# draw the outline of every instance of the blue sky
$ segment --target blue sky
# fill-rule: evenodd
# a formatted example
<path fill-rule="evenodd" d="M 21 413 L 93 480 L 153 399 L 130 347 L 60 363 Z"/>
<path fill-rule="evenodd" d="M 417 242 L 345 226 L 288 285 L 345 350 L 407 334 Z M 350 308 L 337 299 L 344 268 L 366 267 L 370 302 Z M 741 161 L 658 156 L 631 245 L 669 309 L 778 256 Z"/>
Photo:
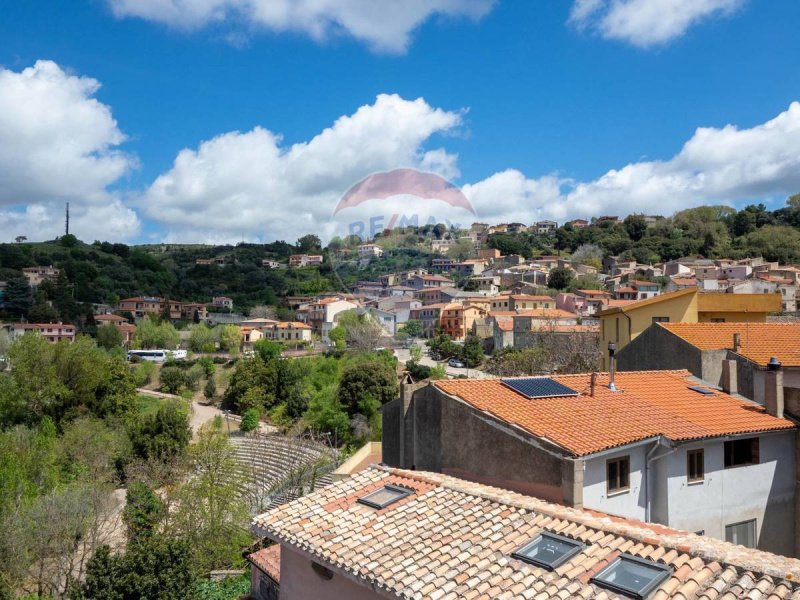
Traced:
<path fill-rule="evenodd" d="M 332 205 L 351 183 L 373 172 L 408 165 L 433 170 L 461 185 L 482 219 L 531 221 L 631 212 L 664 213 L 704 203 L 764 201 L 776 207 L 800 187 L 800 105 L 791 104 L 800 100 L 800 3 L 792 0 L 551 0 L 532 2 L 477 0 L 388 0 L 378 15 L 372 2 L 353 0 L 43 0 L 39 2 L 4 2 L 0 7 L 0 111 L 0 178 L 10 182 L 0 193 L 0 237 L 48 238 L 60 231 L 64 201 L 72 202 L 76 232 L 86 239 L 217 241 L 288 239 L 316 229 L 325 238 L 340 231 L 329 221 Z M 182 164 L 175 159 L 188 148 Z"/>

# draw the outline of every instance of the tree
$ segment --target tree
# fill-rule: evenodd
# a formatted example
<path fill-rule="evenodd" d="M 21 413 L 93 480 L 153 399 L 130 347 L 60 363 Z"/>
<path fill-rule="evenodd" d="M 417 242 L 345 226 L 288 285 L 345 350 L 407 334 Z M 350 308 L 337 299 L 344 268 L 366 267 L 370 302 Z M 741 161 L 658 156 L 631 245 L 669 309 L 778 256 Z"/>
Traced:
<path fill-rule="evenodd" d="M 129 435 L 134 456 L 147 460 L 152 459 L 163 461 L 171 460 L 183 454 L 188 444 L 191 434 L 189 426 L 187 410 L 179 400 L 164 402 L 158 409 L 155 414 L 146 415 L 138 418 L 129 428 Z"/>
<path fill-rule="evenodd" d="M 643 238 L 647 231 L 648 225 L 643 215 L 639 214 L 631 214 L 626 217 L 623 222 L 626 231 L 630 239 L 637 242 Z"/>
<path fill-rule="evenodd" d="M 238 353 L 241 342 L 241 336 L 239 328 L 235 325 L 221 325 L 215 328 L 215 332 L 220 346 L 220 350 L 231 353 Z"/>
<path fill-rule="evenodd" d="M 168 532 L 186 541 L 194 551 L 194 567 L 196 573 L 205 573 L 214 568 L 234 567 L 242 562 L 241 552 L 250 542 L 250 537 L 246 529 L 250 519 L 249 509 L 240 491 L 245 482 L 236 460 L 236 449 L 223 429 L 221 419 L 204 424 L 199 431 L 196 442 L 190 448 L 190 469 L 193 475 L 174 493 L 173 500 L 175 508 L 170 517 Z"/>
<path fill-rule="evenodd" d="M 317 251 L 321 250 L 322 244 L 320 239 L 317 235 L 311 234 L 303 236 L 296 241 L 296 248 L 298 253 L 307 253 L 313 251 Z"/>
<path fill-rule="evenodd" d="M 193 323 L 198 324 L 201 322 L 200 314 L 198 310 L 196 308 L 193 313 L 193 317 L 192 319 Z"/>
<path fill-rule="evenodd" d="M 472 256 L 474 252 L 474 243 L 469 239 L 458 239 L 456 243 L 449 248 L 447 252 L 447 256 L 458 261 L 462 261 Z"/>
<path fill-rule="evenodd" d="M 398 393 L 398 387 L 397 376 L 394 369 L 381 360 L 362 360 L 346 367 L 339 384 L 338 399 L 350 416 L 362 412 L 364 400 L 371 399 L 378 402 L 378 407 L 394 399 Z"/>
<path fill-rule="evenodd" d="M 411 337 L 420 337 L 423 333 L 423 329 L 421 321 L 414 319 L 410 319 L 402 325 L 402 330 Z"/>
<path fill-rule="evenodd" d="M 421 347 L 417 344 L 413 344 L 409 349 L 409 353 L 412 361 L 417 362 L 421 361 L 422 355 L 422 351 Z"/>
<path fill-rule="evenodd" d="M 473 334 L 469 334 L 465 340 L 463 351 L 463 356 L 466 362 L 466 366 L 476 368 L 480 366 L 484 359 L 483 345 L 481 339 L 477 336 Z"/>
<path fill-rule="evenodd" d="M 564 290 L 570 287 L 573 279 L 572 271 L 564 267 L 555 267 L 549 273 L 547 281 L 547 286 L 552 289 L 560 290 Z"/>
<path fill-rule="evenodd" d="M 123 520 L 125 524 L 129 543 L 141 543 L 157 533 L 159 527 L 166 515 L 166 506 L 156 493 L 147 484 L 140 482 L 133 482 L 128 485 L 126 496 L 127 501 L 123 513 Z"/>
<path fill-rule="evenodd" d="M 244 412 L 240 425 L 240 430 L 244 433 L 248 433 L 254 430 L 258 427 L 260 420 L 260 413 L 257 408 L 251 408 Z"/>
<path fill-rule="evenodd" d="M 593 267 L 599 270 L 602 266 L 603 251 L 599 246 L 592 244 L 582 244 L 572 253 L 571 260 L 573 264 L 585 265 Z"/>
<path fill-rule="evenodd" d="M 32 303 L 32 296 L 30 287 L 28 281 L 25 277 L 15 277 L 7 280 L 4 298 L 5 311 L 16 317 L 23 317 L 27 315 Z"/>
<path fill-rule="evenodd" d="M 359 313 L 354 309 L 337 314 L 336 318 L 338 322 L 346 331 L 348 344 L 357 351 L 366 352 L 373 351 L 384 332 L 382 328 L 369 312 Z"/>
<path fill-rule="evenodd" d="M 128 598 L 146 598 L 154 600 L 170 600 L 176 598 L 191 598 L 196 579 L 193 569 L 193 554 L 191 546 L 186 541 L 157 535 L 143 543 L 132 544 L 123 555 L 113 555 L 107 545 L 97 550 L 89 562 L 85 582 L 71 591 L 70 600 L 93 600 L 101 598 L 109 600 L 124 600 Z"/>
<path fill-rule="evenodd" d="M 216 384 L 213 375 L 208 377 L 206 383 L 204 387 L 204 396 L 209 402 L 213 400 L 216 395 Z"/>
<path fill-rule="evenodd" d="M 160 314 L 160 319 L 161 323 L 171 323 L 171 301 L 166 297 L 163 301 L 163 303 Z"/>
<path fill-rule="evenodd" d="M 342 349 L 346 348 L 347 338 L 347 331 L 345 327 L 340 324 L 337 325 L 329 331 L 328 336 L 331 341 L 337 349 Z"/>
<path fill-rule="evenodd" d="M 192 324 L 190 329 L 189 340 L 189 348 L 194 352 L 204 352 L 209 348 L 215 348 L 214 333 L 209 327 L 202 323 Z"/>
<path fill-rule="evenodd" d="M 31 307 L 28 313 L 28 320 L 35 323 L 51 323 L 57 321 L 59 318 L 59 312 L 47 303 L 41 302 L 43 303 L 38 303 Z"/>
<path fill-rule="evenodd" d="M 163 390 L 173 394 L 176 394 L 187 382 L 186 376 L 182 368 L 175 366 L 165 366 L 161 369 L 160 376 L 160 382 Z"/>
<path fill-rule="evenodd" d="M 24 242 L 27 241 L 27 237 L 23 235 L 21 235 L 15 237 L 15 242 L 19 244 Z"/>
<path fill-rule="evenodd" d="M 180 335 L 173 325 L 169 322 L 163 322 L 159 323 L 147 315 L 138 325 L 133 340 L 134 347 L 139 348 L 150 348 L 175 349 L 178 345 L 180 341 Z"/>
<path fill-rule="evenodd" d="M 113 324 L 108 323 L 97 328 L 97 345 L 108 350 L 122 346 L 124 339 L 121 330 Z"/>

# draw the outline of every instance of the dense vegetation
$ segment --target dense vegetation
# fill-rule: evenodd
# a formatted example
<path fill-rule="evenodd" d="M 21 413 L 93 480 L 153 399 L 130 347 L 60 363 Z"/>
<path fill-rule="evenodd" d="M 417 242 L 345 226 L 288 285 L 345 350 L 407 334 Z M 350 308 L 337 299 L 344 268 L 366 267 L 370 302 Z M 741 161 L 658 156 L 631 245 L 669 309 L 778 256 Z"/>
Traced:
<path fill-rule="evenodd" d="M 335 445 L 357 445 L 367 440 L 380 439 L 381 427 L 379 407 L 397 396 L 396 359 L 388 352 L 366 353 L 352 353 L 336 352 L 329 355 L 286 360 L 280 357 L 280 345 L 263 340 L 256 344 L 255 356 L 238 360 L 224 396 L 224 405 L 241 414 L 253 409 L 268 414 L 272 422 L 287 428 L 310 429 L 318 433 L 330 434 Z"/>
<path fill-rule="evenodd" d="M 489 246 L 500 249 L 504 254 L 518 254 L 528 257 L 540 254 L 571 253 L 586 245 L 594 245 L 600 249 L 600 257 L 612 255 L 646 264 L 699 254 L 709 258 L 743 258 L 749 256 L 761 256 L 770 261 L 790 262 L 800 260 L 800 194 L 788 198 L 786 207 L 769 212 L 764 205 L 750 205 L 739 211 L 727 206 L 706 206 L 680 211 L 671 217 L 659 218 L 649 227 L 643 215 L 630 215 L 618 224 L 608 221 L 594 223 L 584 228 L 574 228 L 570 225 L 561 226 L 551 235 L 539 235 L 528 233 L 490 235 Z"/>
<path fill-rule="evenodd" d="M 109 352 L 96 346 L 90 338 L 80 335 L 74 343 L 49 344 L 40 336 L 29 333 L 0 351 L 9 360 L 0 362 L 0 436 L 0 599 L 26 593 L 39 597 L 106 598 L 218 598 L 219 588 L 202 580 L 210 569 L 242 566 L 241 552 L 251 541 L 246 528 L 250 516 L 238 494 L 232 449 L 219 421 L 206 426 L 191 446 L 187 404 L 181 400 L 144 402 L 136 394 L 136 384 L 151 366 L 130 366 L 119 351 Z M 127 488 L 128 503 L 119 523 L 119 490 Z M 127 549 L 120 553 L 121 538 L 127 540 Z"/>

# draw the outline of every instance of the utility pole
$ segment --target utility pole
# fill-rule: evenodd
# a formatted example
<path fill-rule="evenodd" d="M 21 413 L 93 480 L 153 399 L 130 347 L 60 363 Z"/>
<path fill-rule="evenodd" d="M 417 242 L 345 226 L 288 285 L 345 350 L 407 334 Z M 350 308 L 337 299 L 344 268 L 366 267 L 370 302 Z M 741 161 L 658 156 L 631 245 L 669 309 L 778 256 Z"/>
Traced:
<path fill-rule="evenodd" d="M 66 205 L 66 211 L 65 230 L 65 235 L 69 235 L 69 202 L 67 202 Z"/>

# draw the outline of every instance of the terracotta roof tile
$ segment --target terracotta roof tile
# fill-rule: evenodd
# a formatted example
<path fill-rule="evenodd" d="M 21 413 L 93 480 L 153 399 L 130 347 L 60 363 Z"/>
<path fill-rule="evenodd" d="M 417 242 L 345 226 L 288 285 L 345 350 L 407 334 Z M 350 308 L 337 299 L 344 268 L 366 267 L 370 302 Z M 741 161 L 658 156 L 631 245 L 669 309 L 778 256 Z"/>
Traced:
<path fill-rule="evenodd" d="M 254 519 L 256 530 L 292 550 L 310 555 L 314 560 L 379 592 L 393 597 L 423 599 L 466 598 L 617 598 L 589 581 L 591 577 L 624 551 L 671 565 L 675 571 L 651 596 L 659 599 L 718 598 L 721 591 L 733 592 L 736 597 L 785 597 L 799 591 L 800 561 L 650 524 L 640 524 L 545 502 L 531 497 L 438 474 L 400 470 L 374 466 L 348 479 L 283 505 Z M 583 550 L 553 572 L 511 558 L 511 553 L 547 529 L 583 541 Z M 351 501 L 385 484 L 399 481 L 407 483 L 416 491 L 402 501 L 378 511 Z"/>
<path fill-rule="evenodd" d="M 789 429 L 796 427 L 791 421 L 770 416 L 759 405 L 713 390 L 713 394 L 703 397 L 688 387 L 695 384 L 689 377 L 688 371 L 617 372 L 615 382 L 619 391 L 613 392 L 607 388 L 609 379 L 607 373 L 598 374 L 594 397 L 589 395 L 590 374 L 552 376 L 555 380 L 581 394 L 577 396 L 530 399 L 505 386 L 499 379 L 437 381 L 431 384 L 443 391 L 502 421 L 516 426 L 539 438 L 546 439 L 576 456 L 580 456 L 654 437 L 661 436 L 677 441 L 753 432 Z"/>
<path fill-rule="evenodd" d="M 280 569 L 281 547 L 278 543 L 269 547 L 262 549 L 247 556 L 247 559 L 260 570 L 266 574 L 277 583 L 280 583 Z"/>
<path fill-rule="evenodd" d="M 659 325 L 701 350 L 713 350 L 733 348 L 733 334 L 740 333 L 741 346 L 738 353 L 761 366 L 765 366 L 773 355 L 785 366 L 800 367 L 800 323 L 659 323 Z"/>

